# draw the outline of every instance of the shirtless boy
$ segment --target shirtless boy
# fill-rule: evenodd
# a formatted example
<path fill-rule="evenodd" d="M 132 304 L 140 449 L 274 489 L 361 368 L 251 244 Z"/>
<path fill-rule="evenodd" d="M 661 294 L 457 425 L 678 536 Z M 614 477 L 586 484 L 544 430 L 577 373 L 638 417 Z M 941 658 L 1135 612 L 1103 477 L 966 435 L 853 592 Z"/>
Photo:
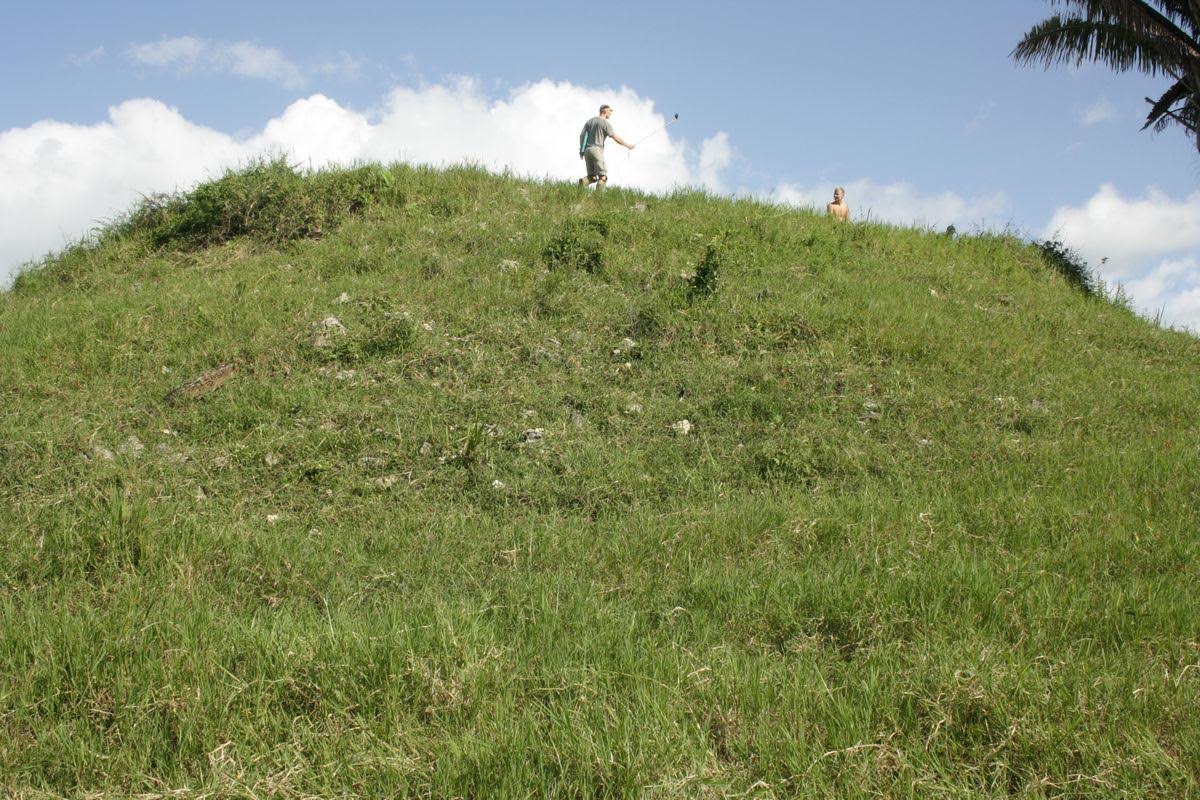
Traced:
<path fill-rule="evenodd" d="M 834 190 L 833 201 L 827 204 L 827 213 L 840 221 L 848 221 L 850 214 L 850 208 L 844 201 L 845 191 L 843 187 L 838 187 Z"/>

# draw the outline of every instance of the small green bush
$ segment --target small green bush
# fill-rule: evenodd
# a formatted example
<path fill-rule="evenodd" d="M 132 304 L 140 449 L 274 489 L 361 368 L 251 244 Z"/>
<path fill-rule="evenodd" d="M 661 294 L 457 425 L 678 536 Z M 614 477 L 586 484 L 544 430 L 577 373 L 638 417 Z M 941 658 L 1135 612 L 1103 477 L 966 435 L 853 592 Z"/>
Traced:
<path fill-rule="evenodd" d="M 609 224 L 603 220 L 584 220 L 570 222 L 557 237 L 553 238 L 542 254 L 548 269 L 571 268 L 580 269 L 590 274 L 599 273 L 605 266 L 604 248 L 609 232 Z"/>
<path fill-rule="evenodd" d="M 1090 296 L 1098 296 L 1101 291 L 1100 281 L 1079 254 L 1057 238 L 1034 243 L 1046 264 L 1066 279 L 1071 286 Z"/>
<path fill-rule="evenodd" d="M 414 339 L 414 325 L 408 317 L 399 313 L 375 314 L 352 327 L 353 333 L 340 341 L 331 351 L 334 359 L 343 364 L 358 364 L 372 359 L 383 358 L 404 352 L 410 347 Z"/>
<path fill-rule="evenodd" d="M 729 253 L 729 238 L 727 232 L 721 232 L 712 238 L 706 245 L 704 255 L 697 266 L 696 272 L 689 280 L 688 295 L 690 299 L 711 295 L 717 290 L 723 263 Z"/>

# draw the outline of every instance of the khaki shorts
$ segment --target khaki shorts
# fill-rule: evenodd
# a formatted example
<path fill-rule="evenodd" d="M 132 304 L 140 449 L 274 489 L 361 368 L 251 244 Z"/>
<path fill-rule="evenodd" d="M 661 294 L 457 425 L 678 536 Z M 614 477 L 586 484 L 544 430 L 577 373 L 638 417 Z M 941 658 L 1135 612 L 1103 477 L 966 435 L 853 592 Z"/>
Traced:
<path fill-rule="evenodd" d="M 601 177 L 606 177 L 607 173 L 604 158 L 604 149 L 596 147 L 588 147 L 585 151 L 585 163 L 587 171 L 587 178 L 594 179 Z"/>

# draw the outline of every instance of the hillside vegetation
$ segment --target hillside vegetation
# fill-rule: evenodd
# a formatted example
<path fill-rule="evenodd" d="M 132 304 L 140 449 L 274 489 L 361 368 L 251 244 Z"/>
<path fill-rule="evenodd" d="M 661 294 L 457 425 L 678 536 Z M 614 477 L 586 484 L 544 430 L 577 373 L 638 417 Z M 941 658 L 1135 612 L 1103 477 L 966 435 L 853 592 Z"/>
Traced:
<path fill-rule="evenodd" d="M 23 797 L 1034 797 L 1200 797 L 1199 342 L 1073 288 L 1034 247 L 1008 235 L 951 236 L 874 224 L 839 225 L 811 212 L 686 192 L 664 197 L 523 181 L 478 170 L 371 166 L 299 176 L 281 163 L 261 163 L 173 198 L 152 198 L 96 236 L 28 271 L 0 299 L 0 792 Z M 222 379 L 167 393 L 223 364 Z"/>

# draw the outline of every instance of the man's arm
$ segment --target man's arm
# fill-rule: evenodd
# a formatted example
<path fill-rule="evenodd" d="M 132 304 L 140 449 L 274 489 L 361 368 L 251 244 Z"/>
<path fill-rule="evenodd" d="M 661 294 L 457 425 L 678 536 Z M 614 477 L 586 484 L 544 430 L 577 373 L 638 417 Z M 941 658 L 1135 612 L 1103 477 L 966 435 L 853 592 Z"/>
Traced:
<path fill-rule="evenodd" d="M 611 122 L 605 119 L 605 134 L 619 144 L 631 150 L 633 149 L 635 145 L 631 145 L 618 136 L 613 129 Z"/>

